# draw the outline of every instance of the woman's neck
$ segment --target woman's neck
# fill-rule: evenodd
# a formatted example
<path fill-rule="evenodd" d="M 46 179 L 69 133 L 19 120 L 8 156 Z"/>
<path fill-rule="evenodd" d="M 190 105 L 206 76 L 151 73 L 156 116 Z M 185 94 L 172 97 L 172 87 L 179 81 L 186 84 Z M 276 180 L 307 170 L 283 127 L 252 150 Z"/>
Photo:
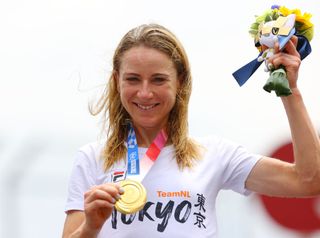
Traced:
<path fill-rule="evenodd" d="M 163 128 L 148 128 L 134 127 L 137 141 L 139 147 L 144 147 L 149 148 L 152 143 L 157 136 L 158 134 Z"/>

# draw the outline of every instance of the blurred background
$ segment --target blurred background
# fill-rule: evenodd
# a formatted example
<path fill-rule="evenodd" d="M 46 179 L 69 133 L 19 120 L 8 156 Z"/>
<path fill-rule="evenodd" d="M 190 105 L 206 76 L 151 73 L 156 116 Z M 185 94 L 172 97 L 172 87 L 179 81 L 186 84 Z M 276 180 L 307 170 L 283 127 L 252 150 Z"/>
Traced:
<path fill-rule="evenodd" d="M 0 237 L 11 238 L 60 237 L 65 217 L 64 210 L 68 181 L 76 151 L 80 146 L 98 139 L 101 134 L 100 118 L 91 117 L 87 109 L 89 103 L 97 99 L 110 73 L 112 54 L 121 37 L 130 29 L 142 23 L 159 23 L 173 31 L 183 43 L 189 56 L 194 80 L 189 116 L 190 134 L 196 136 L 214 134 L 236 141 L 256 153 L 270 155 L 290 142 L 290 134 L 281 100 L 274 95 L 266 93 L 262 88 L 268 76 L 261 67 L 241 89 L 231 75 L 235 70 L 255 58 L 258 54 L 248 33 L 248 29 L 256 14 L 260 14 L 274 4 L 284 5 L 290 8 L 297 8 L 313 14 L 312 21 L 315 25 L 315 34 L 312 42 L 313 52 L 302 62 L 299 85 L 316 128 L 320 129 L 319 65 L 320 45 L 320 3 L 316 1 L 259 1 L 249 0 L 233 1 L 187 0 L 183 1 L 127 0 L 108 1 L 102 0 L 14 0 L 8 1 L 0 0 L 0 165 Z M 288 207 L 292 214 L 280 212 L 280 219 L 275 218 L 267 208 L 271 203 L 255 194 L 247 198 L 227 191 L 220 193 L 217 204 L 220 238 L 258 238 L 271 237 L 275 238 L 320 237 L 320 199 L 305 200 L 300 211 Z M 295 216 L 302 219 L 307 226 L 312 222 L 313 226 L 307 228 L 299 221 L 293 220 Z M 276 206 L 284 207 L 287 202 L 280 203 Z M 288 226 L 285 218 L 294 225 Z"/>

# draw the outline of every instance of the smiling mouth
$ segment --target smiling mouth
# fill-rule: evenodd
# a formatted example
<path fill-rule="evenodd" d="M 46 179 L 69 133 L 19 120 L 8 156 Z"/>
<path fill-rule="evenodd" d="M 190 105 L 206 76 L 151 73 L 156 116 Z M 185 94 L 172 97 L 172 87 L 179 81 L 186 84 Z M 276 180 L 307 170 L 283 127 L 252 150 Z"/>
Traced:
<path fill-rule="evenodd" d="M 157 106 L 158 105 L 160 104 L 158 103 L 157 103 L 149 105 L 144 105 L 136 103 L 134 103 L 137 107 L 143 110 L 149 110 Z"/>

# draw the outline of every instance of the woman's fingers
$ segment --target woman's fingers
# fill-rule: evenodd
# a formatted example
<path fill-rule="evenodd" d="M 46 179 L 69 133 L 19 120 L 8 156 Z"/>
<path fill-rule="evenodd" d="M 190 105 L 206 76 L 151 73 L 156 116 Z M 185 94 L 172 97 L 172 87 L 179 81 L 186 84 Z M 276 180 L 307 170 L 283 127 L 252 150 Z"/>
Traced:
<path fill-rule="evenodd" d="M 298 57 L 286 54 L 281 54 L 273 57 L 270 61 L 275 67 L 276 68 L 277 68 L 281 65 L 285 66 L 287 69 L 287 67 L 295 69 L 299 68 L 301 61 Z"/>
<path fill-rule="evenodd" d="M 277 42 L 275 45 L 274 54 L 273 56 L 269 58 L 268 63 L 272 64 L 276 68 L 277 68 L 281 65 L 285 66 L 289 66 L 295 68 L 299 67 L 300 63 L 300 55 L 296 48 L 297 43 L 299 39 L 295 36 L 293 36 L 287 43 L 282 51 L 279 51 L 279 45 Z"/>
<path fill-rule="evenodd" d="M 272 64 L 276 70 L 278 68 L 281 66 L 284 66 L 286 70 L 287 77 L 291 89 L 297 87 L 298 73 L 301 62 L 300 55 L 296 48 L 298 38 L 295 35 L 293 38 L 289 40 L 287 44 L 285 45 L 284 49 L 276 53 L 271 57 L 269 58 L 268 63 Z"/>
<path fill-rule="evenodd" d="M 121 191 L 118 185 L 112 184 L 102 184 L 104 185 L 95 186 L 85 193 L 85 200 L 88 204 L 89 203 L 98 199 L 104 200 L 109 202 L 110 203 L 114 204 L 120 197 L 120 191 Z"/>
<path fill-rule="evenodd" d="M 84 194 L 84 210 L 86 218 L 86 225 L 87 229 L 96 231 L 100 230 L 104 223 L 106 219 L 111 216 L 116 201 L 120 198 L 121 190 L 119 186 L 115 184 L 108 183 L 103 185 L 94 186 Z"/>
<path fill-rule="evenodd" d="M 288 54 L 293 55 L 300 58 L 300 55 L 296 48 L 298 42 L 298 38 L 295 36 L 293 36 L 287 43 L 284 48 L 284 52 Z"/>
<path fill-rule="evenodd" d="M 109 201 L 102 199 L 97 199 L 89 203 L 85 203 L 85 211 L 88 213 L 92 212 L 90 211 L 95 211 L 101 209 L 109 208 L 110 209 L 114 207 L 114 203 L 110 203 Z"/>
<path fill-rule="evenodd" d="M 103 200 L 114 204 L 116 202 L 116 198 L 114 198 L 111 194 L 104 191 L 100 189 L 94 189 L 96 190 L 89 191 L 89 192 L 85 194 L 85 201 L 86 203 L 90 203 L 96 200 Z"/>

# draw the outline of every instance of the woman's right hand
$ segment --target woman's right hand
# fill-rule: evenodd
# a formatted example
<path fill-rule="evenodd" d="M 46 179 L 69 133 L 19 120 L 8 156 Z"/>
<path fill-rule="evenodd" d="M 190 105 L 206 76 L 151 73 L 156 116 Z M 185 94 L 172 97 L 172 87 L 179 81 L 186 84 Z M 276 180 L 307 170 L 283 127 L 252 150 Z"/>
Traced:
<path fill-rule="evenodd" d="M 67 212 L 67 216 L 65 221 L 62 238 L 81 238 L 83 237 L 88 238 L 95 238 L 100 231 L 105 221 L 110 217 L 114 207 L 115 202 L 119 199 L 121 194 L 123 194 L 123 189 L 119 187 L 119 185 L 111 183 L 108 183 L 96 186 L 95 186 L 86 192 L 84 196 L 84 211 L 76 210 L 72 210 Z"/>
<path fill-rule="evenodd" d="M 95 186 L 86 192 L 84 196 L 84 207 L 85 221 L 82 227 L 88 231 L 95 232 L 99 232 L 102 227 L 104 223 L 111 215 L 115 202 L 119 199 L 121 194 L 123 194 L 123 189 L 119 187 L 119 185 L 112 183 L 108 183 L 96 186 Z"/>

